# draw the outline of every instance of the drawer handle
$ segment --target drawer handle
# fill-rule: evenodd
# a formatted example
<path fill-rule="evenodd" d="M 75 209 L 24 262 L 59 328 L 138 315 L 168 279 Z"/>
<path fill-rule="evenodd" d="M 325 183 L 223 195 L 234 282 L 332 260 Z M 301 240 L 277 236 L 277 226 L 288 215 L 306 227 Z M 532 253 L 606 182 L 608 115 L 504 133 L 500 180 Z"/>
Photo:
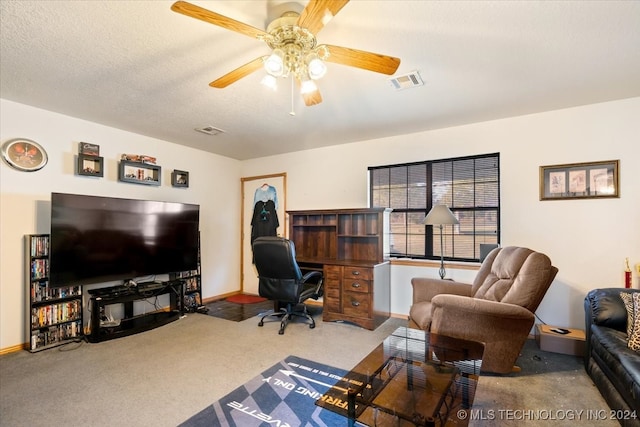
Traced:
<path fill-rule="evenodd" d="M 353 282 L 355 283 L 352 283 L 352 287 L 355 288 L 360 288 L 361 285 L 357 282 Z"/>
<path fill-rule="evenodd" d="M 360 272 L 358 271 L 352 271 L 352 274 L 356 276 L 360 275 Z"/>
<path fill-rule="evenodd" d="M 352 306 L 356 307 L 360 306 L 360 303 L 357 301 L 352 301 L 351 304 Z"/>

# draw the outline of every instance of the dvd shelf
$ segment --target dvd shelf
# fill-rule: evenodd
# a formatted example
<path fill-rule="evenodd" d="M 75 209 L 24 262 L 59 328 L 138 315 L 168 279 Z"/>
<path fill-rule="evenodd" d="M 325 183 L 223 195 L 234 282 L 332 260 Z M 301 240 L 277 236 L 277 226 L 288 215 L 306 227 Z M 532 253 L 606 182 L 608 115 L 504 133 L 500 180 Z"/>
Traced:
<path fill-rule="evenodd" d="M 29 295 L 28 327 L 29 333 L 29 351 L 34 352 L 50 348 L 76 340 L 83 336 L 82 297 L 82 289 L 79 285 L 59 288 L 49 288 L 49 234 L 26 235 L 27 288 Z"/>
<path fill-rule="evenodd" d="M 198 237 L 198 253 L 197 266 L 196 270 L 191 270 L 181 272 L 171 273 L 169 277 L 172 280 L 182 279 L 184 286 L 184 295 L 183 308 L 184 312 L 198 312 L 207 309 L 202 304 L 201 279 L 201 265 L 200 244 L 200 240 Z"/>

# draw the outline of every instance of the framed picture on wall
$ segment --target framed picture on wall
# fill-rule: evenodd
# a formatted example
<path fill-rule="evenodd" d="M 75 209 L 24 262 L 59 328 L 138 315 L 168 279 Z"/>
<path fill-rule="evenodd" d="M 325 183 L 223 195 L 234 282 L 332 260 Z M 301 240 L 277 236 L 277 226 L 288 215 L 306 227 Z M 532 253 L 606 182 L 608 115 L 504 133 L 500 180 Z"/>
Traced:
<path fill-rule="evenodd" d="M 619 187 L 618 178 L 619 160 L 541 166 L 539 171 L 540 177 L 540 200 L 554 200 L 588 198 L 606 198 L 619 197 Z"/>
<path fill-rule="evenodd" d="M 171 179 L 171 183 L 173 187 L 189 187 L 189 171 L 175 170 L 172 172 Z"/>

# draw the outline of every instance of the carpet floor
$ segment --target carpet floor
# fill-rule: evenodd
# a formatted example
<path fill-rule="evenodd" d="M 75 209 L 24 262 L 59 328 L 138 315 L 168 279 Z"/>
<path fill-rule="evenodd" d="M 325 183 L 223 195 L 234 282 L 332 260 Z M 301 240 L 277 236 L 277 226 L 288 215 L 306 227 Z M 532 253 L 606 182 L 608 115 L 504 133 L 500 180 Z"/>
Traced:
<path fill-rule="evenodd" d="M 146 332 L 100 343 L 72 344 L 32 354 L 25 350 L 0 356 L 0 426 L 5 427 L 44 427 L 59 426 L 108 427 L 124 425 L 134 427 L 175 427 L 289 355 L 348 370 L 354 366 L 399 326 L 405 326 L 407 320 L 392 318 L 372 332 L 346 323 L 324 322 L 316 315 L 316 328 L 312 330 L 300 322 L 291 322 L 284 335 L 277 335 L 278 324 L 257 327 L 258 318 L 235 322 L 193 312 L 177 321 Z M 501 376 L 482 375 L 480 379 L 473 406 L 474 414 L 469 427 L 577 426 L 620 427 L 614 419 L 592 420 L 578 410 L 607 411 L 608 406 L 585 372 L 581 358 L 540 351 L 534 340 L 529 339 L 517 364 L 522 367 L 522 372 Z M 577 415 L 573 421 L 560 417 L 567 414 Z"/>

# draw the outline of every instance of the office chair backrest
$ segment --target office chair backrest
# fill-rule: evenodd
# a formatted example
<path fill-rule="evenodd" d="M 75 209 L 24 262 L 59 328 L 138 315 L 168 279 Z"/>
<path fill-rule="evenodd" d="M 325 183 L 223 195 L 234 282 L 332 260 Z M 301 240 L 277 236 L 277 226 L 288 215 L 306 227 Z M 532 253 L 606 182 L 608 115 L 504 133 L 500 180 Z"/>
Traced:
<path fill-rule="evenodd" d="M 282 301 L 296 301 L 299 297 L 302 284 L 302 274 L 295 258 L 295 247 L 292 241 L 279 237 L 260 237 L 255 240 L 253 244 L 254 262 L 258 272 L 259 282 L 259 294 L 264 297 L 275 300 Z"/>

